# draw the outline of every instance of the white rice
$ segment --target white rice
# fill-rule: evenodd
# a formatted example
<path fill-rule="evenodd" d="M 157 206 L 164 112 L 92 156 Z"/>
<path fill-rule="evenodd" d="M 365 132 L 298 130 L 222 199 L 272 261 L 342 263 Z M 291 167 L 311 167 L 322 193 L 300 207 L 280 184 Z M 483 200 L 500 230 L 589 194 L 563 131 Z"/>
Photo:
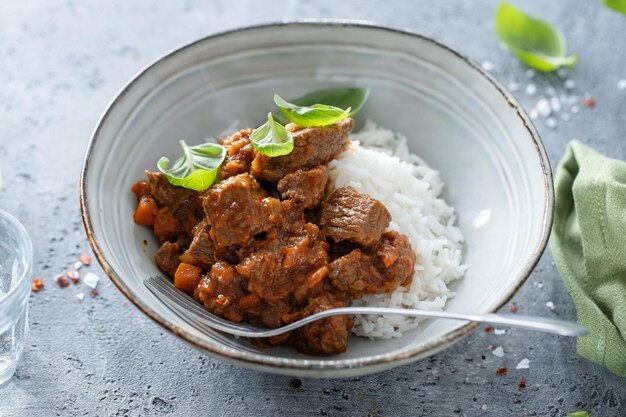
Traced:
<path fill-rule="evenodd" d="M 409 152 L 406 138 L 389 130 L 379 128 L 372 122 L 368 120 L 360 131 L 351 135 L 352 145 L 329 165 L 332 188 L 350 186 L 379 200 L 386 206 L 392 216 L 391 228 L 407 235 L 417 255 L 417 259 L 413 281 L 409 288 L 400 287 L 391 294 L 371 295 L 353 301 L 352 305 L 364 305 L 400 308 L 414 308 L 430 310 L 442 310 L 448 299 L 455 295 L 448 288 L 448 284 L 462 277 L 467 267 L 462 264 L 462 248 L 463 236 L 455 225 L 456 217 L 453 209 L 440 197 L 444 184 L 437 171 L 432 169 L 416 155 Z M 400 336 L 406 331 L 417 327 L 419 319 L 391 316 L 355 316 L 354 333 L 360 336 L 387 339 Z"/>

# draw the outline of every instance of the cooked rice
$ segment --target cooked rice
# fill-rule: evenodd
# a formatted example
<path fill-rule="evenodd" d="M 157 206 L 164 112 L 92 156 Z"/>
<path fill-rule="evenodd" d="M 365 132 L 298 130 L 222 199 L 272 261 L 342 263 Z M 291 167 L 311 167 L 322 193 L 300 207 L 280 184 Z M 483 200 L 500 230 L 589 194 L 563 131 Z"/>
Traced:
<path fill-rule="evenodd" d="M 409 288 L 400 287 L 391 294 L 372 295 L 353 301 L 353 305 L 442 310 L 447 300 L 455 294 L 448 289 L 448 284 L 462 276 L 467 268 L 462 262 L 462 248 L 463 236 L 455 225 L 456 217 L 452 208 L 440 196 L 444 186 L 439 174 L 408 149 L 406 138 L 389 130 L 379 128 L 372 122 L 368 120 L 360 131 L 351 135 L 352 142 L 350 148 L 329 164 L 329 173 L 333 187 L 350 186 L 379 200 L 386 206 L 392 216 L 390 227 L 408 236 L 417 257 L 413 282 Z M 386 316 L 356 316 L 353 331 L 356 335 L 387 339 L 401 336 L 403 332 L 417 327 L 419 319 L 390 315 Z"/>

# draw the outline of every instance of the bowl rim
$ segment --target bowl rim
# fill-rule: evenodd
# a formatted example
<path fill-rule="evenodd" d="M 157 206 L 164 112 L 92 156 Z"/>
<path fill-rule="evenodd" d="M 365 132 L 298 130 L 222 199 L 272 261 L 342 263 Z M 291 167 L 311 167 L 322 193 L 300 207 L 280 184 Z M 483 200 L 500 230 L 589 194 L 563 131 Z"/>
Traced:
<path fill-rule="evenodd" d="M 516 98 L 498 81 L 474 61 L 437 40 L 405 28 L 388 27 L 371 21 L 344 19 L 295 19 L 240 27 L 206 36 L 166 53 L 137 72 L 108 104 L 99 119 L 89 141 L 82 167 L 79 189 L 79 196 L 82 218 L 89 243 L 98 261 L 109 278 L 122 293 L 145 314 L 161 326 L 195 346 L 225 359 L 237 362 L 248 367 L 261 368 L 271 372 L 282 373 L 280 369 L 306 372 L 337 371 L 351 369 L 377 368 L 386 364 L 396 366 L 431 355 L 461 339 L 479 326 L 479 323 L 468 323 L 424 344 L 392 355 L 388 354 L 377 355 L 366 358 L 320 360 L 316 359 L 309 360 L 280 358 L 254 353 L 236 351 L 208 344 L 182 328 L 168 321 L 137 297 L 109 263 L 98 243 L 91 223 L 90 210 L 87 199 L 89 164 L 95 144 L 112 111 L 131 88 L 142 79 L 144 75 L 155 67 L 173 58 L 179 53 L 200 44 L 237 33 L 291 26 L 312 27 L 351 27 L 376 31 L 384 31 L 415 38 L 428 42 L 453 54 L 493 85 L 506 101 L 510 107 L 514 109 L 533 143 L 537 152 L 544 180 L 544 200 L 545 208 L 543 214 L 541 236 L 513 286 L 502 298 L 501 302 L 489 312 L 496 312 L 506 304 L 527 280 L 546 248 L 553 223 L 555 201 L 551 166 L 544 146 L 532 122 Z"/>

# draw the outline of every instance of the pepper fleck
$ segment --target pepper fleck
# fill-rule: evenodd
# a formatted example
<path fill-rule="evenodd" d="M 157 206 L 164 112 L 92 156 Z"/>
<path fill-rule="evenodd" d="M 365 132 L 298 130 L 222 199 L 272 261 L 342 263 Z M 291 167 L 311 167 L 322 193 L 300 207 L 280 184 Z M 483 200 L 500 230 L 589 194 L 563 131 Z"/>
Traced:
<path fill-rule="evenodd" d="M 496 372 L 497 377 L 498 376 L 502 376 L 507 374 L 508 373 L 508 369 L 504 367 L 501 368 L 499 368 Z"/>

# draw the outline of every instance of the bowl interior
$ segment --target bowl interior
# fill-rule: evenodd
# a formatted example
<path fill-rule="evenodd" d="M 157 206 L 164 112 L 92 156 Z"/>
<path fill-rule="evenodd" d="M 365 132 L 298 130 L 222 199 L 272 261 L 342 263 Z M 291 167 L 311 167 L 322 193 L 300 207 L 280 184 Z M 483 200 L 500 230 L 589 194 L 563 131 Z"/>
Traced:
<path fill-rule="evenodd" d="M 515 292 L 533 267 L 544 246 L 551 219 L 551 173 L 536 133 L 513 99 L 480 70 L 455 53 L 426 38 L 370 26 L 297 23 L 254 28 L 202 40 L 159 61 L 128 86 L 109 109 L 95 133 L 87 158 L 83 181 L 83 207 L 94 248 L 114 279 L 135 302 L 182 335 L 211 351 L 250 363 L 288 366 L 316 371 L 402 363 L 440 350 L 468 330 L 465 323 L 446 320 L 431 321 L 397 339 L 372 341 L 353 337 L 345 354 L 327 358 L 314 358 L 283 348 L 258 351 L 249 342 L 217 333 L 207 337 L 197 333 L 148 292 L 141 282 L 151 275 L 161 274 L 152 258 L 159 246 L 148 229 L 134 224 L 131 217 L 136 203 L 129 186 L 143 177 L 145 169 L 155 170 L 159 156 L 177 156 L 180 138 L 193 145 L 237 128 L 258 126 L 272 107 L 273 93 L 289 98 L 322 88 L 337 86 L 368 86 L 372 92 L 360 116 L 408 136 L 410 148 L 441 173 L 447 186 L 443 197 L 457 209 L 459 225 L 465 237 L 465 263 L 470 266 L 464 278 L 455 285 L 456 296 L 448 301 L 447 310 L 484 313 L 499 308 Z"/>

